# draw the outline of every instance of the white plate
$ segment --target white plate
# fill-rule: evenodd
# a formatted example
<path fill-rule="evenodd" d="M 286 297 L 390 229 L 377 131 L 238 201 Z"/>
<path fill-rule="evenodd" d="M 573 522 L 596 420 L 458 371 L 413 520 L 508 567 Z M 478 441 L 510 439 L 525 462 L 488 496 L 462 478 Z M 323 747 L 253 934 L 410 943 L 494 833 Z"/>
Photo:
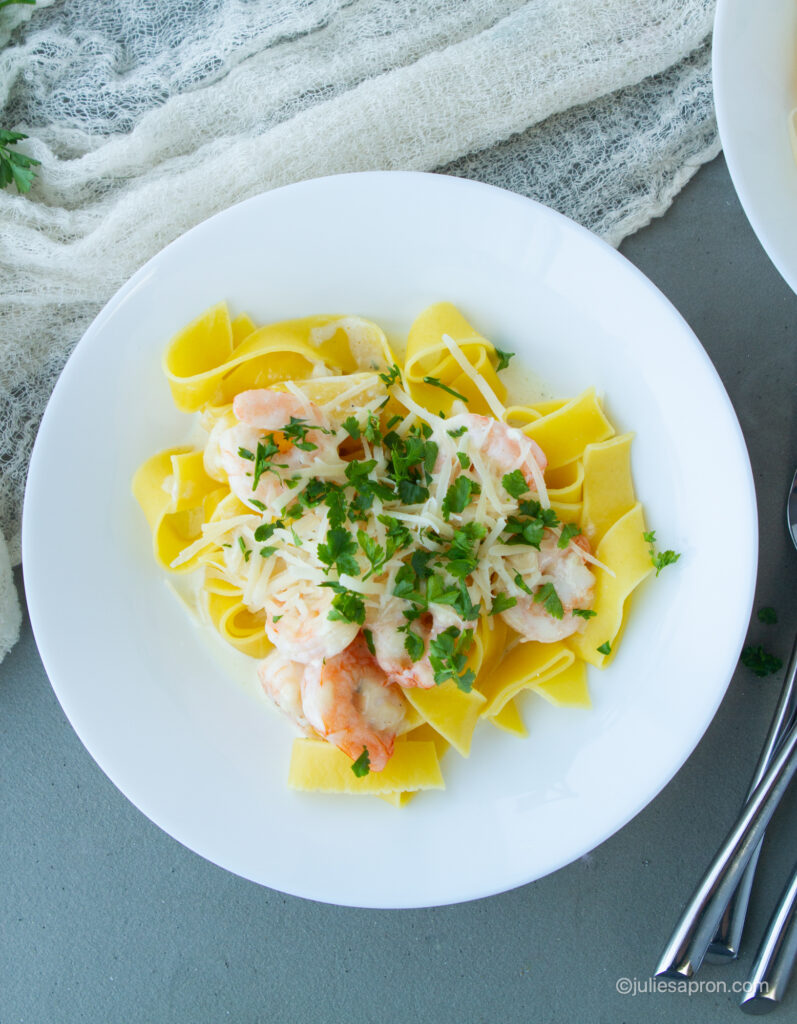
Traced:
<path fill-rule="evenodd" d="M 752 602 L 757 550 L 754 491 L 745 446 L 730 403 L 706 354 L 676 311 L 634 267 L 590 233 L 550 210 L 511 193 L 456 178 L 420 174 L 372 173 L 309 181 L 253 198 L 196 227 L 153 259 L 116 294 L 81 341 L 53 392 L 33 455 L 25 501 L 23 556 L 31 617 L 46 669 L 67 715 L 92 756 L 127 797 L 164 830 L 206 858 L 240 875 L 286 892 L 327 902 L 384 908 L 446 904 L 496 893 L 540 877 L 590 850 L 642 809 L 682 765 L 715 713 L 737 661 Z M 528 711 L 529 739 L 521 740 L 480 725 L 469 761 L 449 752 L 444 761 L 447 791 L 422 795 L 401 811 L 375 800 L 301 794 L 286 789 L 291 728 L 248 688 L 228 679 L 154 565 L 148 528 L 130 493 L 130 476 L 148 455 L 185 438 L 190 420 L 174 411 L 159 362 L 169 336 L 211 304 L 223 299 L 261 322 L 328 311 L 364 314 L 402 335 L 425 305 L 448 298 L 503 349 L 513 350 L 561 396 L 596 385 L 618 429 L 636 431 L 634 473 L 651 529 L 683 558 L 639 592 L 621 649 L 610 671 L 591 673 L 592 710 L 558 710 L 537 699 Z"/>
<path fill-rule="evenodd" d="M 718 0 L 713 37 L 713 83 L 719 133 L 730 175 L 747 217 L 770 259 L 793 290 L 797 291 L 797 168 L 790 143 L 789 114 L 797 105 L 797 4 L 792 0 L 767 0 L 763 3 L 746 0 Z"/>

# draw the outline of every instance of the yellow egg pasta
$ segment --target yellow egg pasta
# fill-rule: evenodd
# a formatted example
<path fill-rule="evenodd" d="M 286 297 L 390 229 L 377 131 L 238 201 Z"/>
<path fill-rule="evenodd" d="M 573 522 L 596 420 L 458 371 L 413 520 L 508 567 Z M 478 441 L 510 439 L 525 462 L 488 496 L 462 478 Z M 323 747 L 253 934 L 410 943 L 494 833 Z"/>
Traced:
<path fill-rule="evenodd" d="M 196 584 L 198 613 L 226 643 L 251 659 L 265 695 L 305 733 L 293 743 L 287 783 L 295 790 L 375 796 L 401 808 L 419 791 L 444 787 L 439 761 L 449 749 L 467 758 L 484 720 L 517 739 L 528 735 L 519 704 L 539 697 L 562 709 L 589 709 L 588 665 L 601 668 L 616 655 L 632 593 L 653 569 L 653 548 L 631 478 L 631 433 L 616 433 L 592 387 L 573 397 L 508 402 L 509 353 L 501 352 L 448 301 L 425 309 L 410 327 L 402 366 L 378 324 L 356 316 L 316 315 L 259 326 L 244 313 L 232 318 L 224 302 L 210 308 L 172 338 L 162 360 L 175 407 L 195 416 L 208 438 L 202 447 L 171 447 L 145 460 L 133 478 L 132 489 L 150 527 L 156 564 Z"/>

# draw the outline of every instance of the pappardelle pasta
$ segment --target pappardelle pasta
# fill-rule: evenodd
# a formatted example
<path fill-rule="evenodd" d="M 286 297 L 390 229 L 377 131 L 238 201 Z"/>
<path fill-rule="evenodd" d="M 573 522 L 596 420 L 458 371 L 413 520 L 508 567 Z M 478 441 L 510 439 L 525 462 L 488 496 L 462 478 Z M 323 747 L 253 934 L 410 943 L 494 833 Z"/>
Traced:
<path fill-rule="evenodd" d="M 402 367 L 378 325 L 355 316 L 315 316 L 256 328 L 245 315 L 231 321 L 226 305 L 215 306 L 172 339 L 162 363 L 177 408 L 200 418 L 205 444 L 164 450 L 146 461 L 134 475 L 133 490 L 151 526 L 156 561 L 171 573 L 196 575 L 202 614 L 231 646 L 251 657 L 263 692 L 298 727 L 287 780 L 295 789 L 378 795 L 399 806 L 420 790 L 444 787 L 439 760 L 448 747 L 467 757 L 479 721 L 525 736 L 519 698 L 529 690 L 558 705 L 588 706 L 587 664 L 603 668 L 615 654 L 631 593 L 652 570 L 650 542 L 630 474 L 630 434 L 617 435 L 593 389 L 568 400 L 509 406 L 502 376 L 510 357 L 477 332 L 451 303 L 440 303 L 423 311 L 410 328 Z"/>

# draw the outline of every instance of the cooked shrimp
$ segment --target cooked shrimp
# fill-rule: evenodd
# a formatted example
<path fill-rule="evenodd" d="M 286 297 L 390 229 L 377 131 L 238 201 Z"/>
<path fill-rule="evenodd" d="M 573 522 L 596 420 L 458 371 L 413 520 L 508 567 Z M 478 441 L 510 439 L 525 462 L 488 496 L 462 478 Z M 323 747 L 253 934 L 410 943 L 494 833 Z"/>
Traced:
<path fill-rule="evenodd" d="M 228 479 L 230 488 L 245 504 L 254 500 L 269 506 L 284 489 L 283 477 L 323 459 L 338 460 L 337 446 L 334 435 L 318 428 L 327 428 L 321 409 L 309 402 L 303 401 L 291 393 L 267 389 L 243 391 L 234 398 L 231 415 L 239 422 L 230 425 L 230 417 L 222 417 L 211 431 L 205 451 L 205 469 L 215 479 Z M 255 457 L 259 443 L 274 443 L 278 448 L 269 461 L 276 473 L 268 469 L 261 474 L 255 487 Z M 312 445 L 309 450 L 296 444 L 297 438 L 284 436 L 283 429 L 291 424 L 291 418 L 302 421 L 300 426 L 307 425 L 308 429 L 300 431 L 299 443 L 303 446 Z"/>
<path fill-rule="evenodd" d="M 257 670 L 263 691 L 273 702 L 282 711 L 306 732 L 310 732 L 311 728 L 303 712 L 301 688 L 305 666 L 288 658 L 279 651 L 275 650 L 259 663 Z"/>
<path fill-rule="evenodd" d="M 302 701 L 304 713 L 311 726 L 323 737 L 355 761 L 367 747 L 371 771 L 382 771 L 392 754 L 395 736 L 404 718 L 405 705 L 398 689 L 390 684 L 360 635 L 343 651 L 322 663 L 316 662 L 306 667 L 302 684 Z"/>
<path fill-rule="evenodd" d="M 551 582 L 562 605 L 564 613 L 562 619 L 557 619 L 546 610 L 543 602 L 535 602 L 533 596 L 517 596 L 517 604 L 501 613 L 506 623 L 527 641 L 532 640 L 549 643 L 563 639 L 580 629 L 585 620 L 573 614 L 573 608 L 590 609 L 594 599 L 595 576 L 585 564 L 580 552 L 590 552 L 589 543 L 583 535 L 573 538 L 567 548 L 561 550 L 557 545 L 558 535 L 546 530 L 546 535 L 540 545 L 539 560 L 539 575 L 534 589 Z"/>
<path fill-rule="evenodd" d="M 400 629 L 408 623 L 402 612 L 404 603 L 397 600 L 391 602 L 374 617 L 371 628 L 377 662 L 386 673 L 389 681 L 403 687 L 431 688 L 435 686 L 434 672 L 429 659 L 430 642 L 451 626 L 455 626 L 461 631 L 468 627 L 451 607 L 446 605 L 433 605 L 433 611 L 423 615 L 413 623 L 412 629 L 424 641 L 424 653 L 418 661 L 413 662 L 405 646 L 406 632 Z"/>
<path fill-rule="evenodd" d="M 464 413 L 446 420 L 446 431 L 452 431 L 464 426 L 468 443 L 475 446 L 486 456 L 488 463 L 497 469 L 502 476 L 519 468 L 532 491 L 537 489 L 536 481 L 546 467 L 547 459 L 541 448 L 521 431 L 493 418 L 469 413 Z"/>
<path fill-rule="evenodd" d="M 304 664 L 336 656 L 348 647 L 356 637 L 359 628 L 356 624 L 327 618 L 335 594 L 327 588 L 315 587 L 300 595 L 292 595 L 289 600 L 283 601 L 278 598 L 271 598 L 266 605 L 266 633 L 270 641 L 285 657 Z"/>

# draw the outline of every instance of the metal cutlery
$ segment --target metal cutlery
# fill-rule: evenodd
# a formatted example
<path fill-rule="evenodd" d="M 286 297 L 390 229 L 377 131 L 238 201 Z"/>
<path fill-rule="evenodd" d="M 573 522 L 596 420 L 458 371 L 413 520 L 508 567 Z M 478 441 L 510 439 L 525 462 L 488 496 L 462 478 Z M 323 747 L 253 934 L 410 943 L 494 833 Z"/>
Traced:
<path fill-rule="evenodd" d="M 710 949 L 713 962 L 725 962 L 737 956 L 757 860 L 765 828 L 797 765 L 797 646 L 795 642 L 778 704 L 756 769 L 748 799 L 734 827 L 689 901 L 663 954 L 656 973 L 672 977 L 692 977 Z M 785 921 L 793 918 L 777 911 L 770 925 L 774 946 L 761 948 L 756 965 L 762 971 L 777 970 L 782 992 L 791 966 L 787 961 L 792 941 L 779 941 Z M 787 501 L 787 528 L 797 548 L 797 471 L 792 480 Z M 749 1012 L 764 1012 L 774 1004 L 774 999 L 766 1005 L 747 998 L 743 1004 Z M 778 911 L 785 906 L 792 887 L 788 886 Z"/>
<path fill-rule="evenodd" d="M 773 914 L 763 938 L 745 989 L 746 993 L 739 1004 L 745 1012 L 758 1015 L 769 1012 L 776 1007 L 784 995 L 797 955 L 797 864 Z"/>

